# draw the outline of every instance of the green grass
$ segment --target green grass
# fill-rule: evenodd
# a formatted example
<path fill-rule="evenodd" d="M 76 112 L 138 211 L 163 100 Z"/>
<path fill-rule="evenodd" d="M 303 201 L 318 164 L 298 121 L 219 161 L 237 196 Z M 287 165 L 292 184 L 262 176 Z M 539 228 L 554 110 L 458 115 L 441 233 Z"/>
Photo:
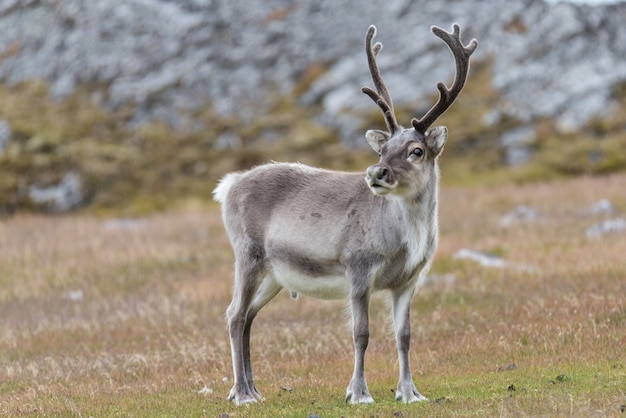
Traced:
<path fill-rule="evenodd" d="M 266 400 L 257 404 L 238 407 L 223 400 L 230 386 L 226 383 L 212 385 L 213 390 L 221 393 L 199 394 L 202 385 L 167 382 L 167 376 L 161 377 L 161 388 L 154 384 L 141 389 L 132 389 L 133 379 L 124 376 L 124 383 L 130 383 L 131 387 L 124 388 L 121 382 L 112 381 L 109 385 L 72 382 L 56 385 L 55 394 L 39 393 L 34 405 L 20 405 L 16 411 L 35 414 L 45 412 L 46 416 L 80 415 L 85 416 L 217 416 L 225 412 L 232 417 L 246 416 L 263 417 L 296 417 L 316 414 L 320 416 L 492 416 L 513 415 L 588 416 L 591 412 L 617 417 L 624 401 L 623 386 L 626 376 L 623 363 L 605 361 L 593 364 L 583 362 L 542 366 L 526 366 L 523 357 L 513 370 L 477 370 L 471 367 L 458 369 L 452 374 L 439 375 L 432 373 L 418 376 L 416 380 L 431 399 L 427 402 L 409 405 L 394 402 L 392 392 L 396 382 L 390 378 L 370 382 L 370 390 L 377 402 L 372 405 L 348 405 L 343 400 L 343 388 L 327 383 L 320 374 L 320 366 L 291 371 L 284 379 L 291 382 L 302 382 L 294 387 L 280 386 L 260 377 L 259 384 L 265 387 Z M 2 385 L 2 392 L 13 394 L 29 391 L 24 387 Z M 134 371 L 134 379 L 140 381 L 150 375 Z M 383 364 L 368 364 L 370 369 Z"/>

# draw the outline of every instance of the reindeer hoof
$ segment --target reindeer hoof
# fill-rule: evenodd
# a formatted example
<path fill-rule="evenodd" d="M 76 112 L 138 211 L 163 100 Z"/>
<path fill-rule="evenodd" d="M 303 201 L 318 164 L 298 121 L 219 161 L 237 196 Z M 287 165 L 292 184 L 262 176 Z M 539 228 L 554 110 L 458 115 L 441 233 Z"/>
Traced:
<path fill-rule="evenodd" d="M 374 403 L 374 401 L 370 394 L 355 396 L 351 393 L 346 394 L 346 402 L 347 402 L 351 404 L 369 404 Z"/>
<path fill-rule="evenodd" d="M 374 401 L 368 390 L 366 385 L 364 381 L 362 382 L 351 382 L 351 383 L 347 390 L 346 397 L 346 402 L 353 404 L 365 404 L 374 403 Z"/>
<path fill-rule="evenodd" d="M 252 384 L 251 388 L 253 395 L 256 399 L 260 401 L 264 401 L 265 399 L 261 393 L 258 390 L 254 384 Z"/>
<path fill-rule="evenodd" d="M 256 403 L 257 399 L 254 394 L 250 393 L 247 391 L 243 391 L 235 386 L 231 390 L 227 398 L 228 401 L 233 401 L 238 406 L 251 403 Z M 263 399 L 258 393 L 259 399 Z"/>
<path fill-rule="evenodd" d="M 412 403 L 416 402 L 427 401 L 428 399 L 422 395 L 414 388 L 411 390 L 406 391 L 406 393 L 399 390 L 396 391 L 396 398 L 395 396 L 396 401 L 401 401 L 404 403 Z"/>

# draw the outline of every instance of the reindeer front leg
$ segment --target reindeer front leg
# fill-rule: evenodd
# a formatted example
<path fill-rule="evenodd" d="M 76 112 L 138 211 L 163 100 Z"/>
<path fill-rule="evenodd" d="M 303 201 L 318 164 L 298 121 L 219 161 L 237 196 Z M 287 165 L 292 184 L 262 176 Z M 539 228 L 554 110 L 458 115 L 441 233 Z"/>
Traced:
<path fill-rule="evenodd" d="M 369 292 L 367 289 L 359 290 L 355 290 L 353 285 L 351 300 L 351 306 L 353 329 L 353 336 L 355 352 L 354 372 L 346 393 L 346 401 L 352 404 L 363 403 L 373 403 L 374 401 L 368 390 L 364 374 L 364 358 L 369 339 L 369 320 L 368 316 Z"/>
<path fill-rule="evenodd" d="M 397 344 L 399 363 L 399 381 L 396 393 L 396 400 L 406 403 L 410 403 L 424 400 L 428 400 L 418 392 L 413 382 L 409 359 L 409 353 L 411 332 L 410 325 L 410 304 L 415 288 L 410 286 L 408 289 L 393 291 L 393 312 L 395 336 Z"/>

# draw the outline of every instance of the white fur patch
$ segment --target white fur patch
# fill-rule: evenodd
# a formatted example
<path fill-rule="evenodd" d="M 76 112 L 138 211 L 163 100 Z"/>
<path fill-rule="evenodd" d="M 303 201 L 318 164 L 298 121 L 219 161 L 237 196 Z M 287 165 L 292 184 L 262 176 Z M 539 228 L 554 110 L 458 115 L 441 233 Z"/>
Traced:
<path fill-rule="evenodd" d="M 216 187 L 213 192 L 213 197 L 216 202 L 224 203 L 227 197 L 229 191 L 233 185 L 243 174 L 238 172 L 234 172 L 226 175 L 221 179 Z"/>
<path fill-rule="evenodd" d="M 347 278 L 342 274 L 337 275 L 313 277 L 303 274 L 285 264 L 278 261 L 271 261 L 271 274 L 276 282 L 285 288 L 293 292 L 307 296 L 325 300 L 334 299 L 343 299 L 347 297 L 350 289 Z"/>

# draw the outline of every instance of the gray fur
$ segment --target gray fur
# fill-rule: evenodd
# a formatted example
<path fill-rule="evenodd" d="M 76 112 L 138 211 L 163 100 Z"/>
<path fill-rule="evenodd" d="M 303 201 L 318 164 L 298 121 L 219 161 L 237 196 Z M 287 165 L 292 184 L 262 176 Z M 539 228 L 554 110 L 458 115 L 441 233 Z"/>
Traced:
<path fill-rule="evenodd" d="M 385 115 L 391 132 L 367 131 L 366 138 L 380 157 L 380 161 L 366 170 L 365 181 L 362 173 L 349 173 L 325 170 L 292 163 L 271 163 L 244 172 L 227 174 L 214 191 L 214 198 L 221 203 L 224 224 L 235 254 L 235 282 L 233 298 L 227 311 L 235 382 L 228 398 L 239 404 L 253 402 L 262 398 L 253 381 L 250 359 L 250 329 L 253 320 L 261 308 L 285 287 L 294 296 L 301 294 L 324 299 L 346 298 L 350 303 L 355 351 L 353 375 L 347 389 L 346 400 L 352 403 L 373 403 L 364 377 L 364 356 L 369 340 L 368 306 L 372 291 L 390 290 L 400 370 L 396 399 L 406 402 L 425 400 L 413 384 L 408 354 L 410 343 L 410 301 L 420 280 L 428 270 L 437 245 L 437 207 L 439 172 L 437 160 L 447 140 L 447 130 L 441 126 L 423 132 L 413 128 L 405 129 L 395 123 L 395 116 Z M 392 110 L 391 99 L 378 72 L 375 85 L 380 92 L 367 95 L 384 97 L 383 112 Z M 375 47 L 374 54 L 369 50 L 370 66 L 380 48 Z M 375 30 L 369 29 L 367 39 L 369 44 Z"/>

